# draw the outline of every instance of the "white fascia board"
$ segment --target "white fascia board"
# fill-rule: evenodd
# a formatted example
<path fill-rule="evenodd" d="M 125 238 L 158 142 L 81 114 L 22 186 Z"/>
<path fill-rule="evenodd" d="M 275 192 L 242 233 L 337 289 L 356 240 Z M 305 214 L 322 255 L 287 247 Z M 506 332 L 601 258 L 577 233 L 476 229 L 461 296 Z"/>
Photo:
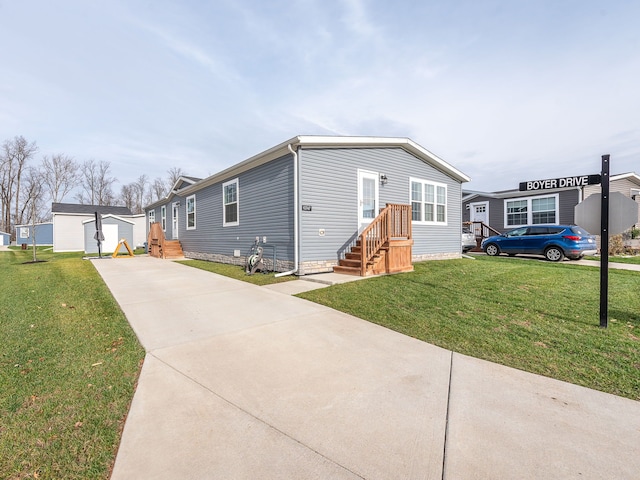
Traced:
<path fill-rule="evenodd" d="M 113 218 L 130 224 L 135 225 L 135 222 L 112 214 L 108 214 L 103 216 L 102 215 L 102 219 Z M 95 222 L 95 218 L 91 218 L 93 219 L 88 219 L 81 222 L 84 224 L 94 222 Z"/>
<path fill-rule="evenodd" d="M 632 172 L 628 173 L 610 176 L 610 182 L 613 181 L 625 179 L 628 179 L 637 184 L 640 185 L 640 175 Z"/>
<path fill-rule="evenodd" d="M 39 223 L 36 223 L 35 226 L 49 225 L 53 225 L 53 222 L 43 222 Z M 33 225 L 30 223 L 27 224 L 25 224 L 15 225 L 14 228 L 23 227 L 29 227 Z M 0 232 L 0 233 L 4 233 L 2 232 Z"/>
<path fill-rule="evenodd" d="M 351 136 L 296 136 L 271 148 L 249 158 L 224 170 L 181 190 L 180 195 L 188 195 L 210 185 L 233 178 L 251 169 L 289 154 L 288 145 L 295 149 L 297 146 L 315 148 L 345 148 L 349 147 L 362 148 L 371 147 L 402 148 L 435 167 L 462 183 L 470 181 L 470 177 L 455 168 L 434 154 L 407 138 Z M 159 205 L 158 202 L 147 208 Z"/>

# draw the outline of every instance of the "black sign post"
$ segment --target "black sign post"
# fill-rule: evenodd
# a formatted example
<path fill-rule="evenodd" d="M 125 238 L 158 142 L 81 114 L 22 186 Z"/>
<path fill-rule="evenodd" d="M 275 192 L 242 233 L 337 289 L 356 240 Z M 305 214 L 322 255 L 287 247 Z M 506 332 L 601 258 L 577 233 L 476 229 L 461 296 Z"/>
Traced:
<path fill-rule="evenodd" d="M 609 165 L 610 155 L 602 155 L 601 193 L 601 253 L 600 276 L 600 328 L 607 328 L 608 324 L 608 284 L 609 254 L 609 197 L 610 193 L 609 176 Z"/>

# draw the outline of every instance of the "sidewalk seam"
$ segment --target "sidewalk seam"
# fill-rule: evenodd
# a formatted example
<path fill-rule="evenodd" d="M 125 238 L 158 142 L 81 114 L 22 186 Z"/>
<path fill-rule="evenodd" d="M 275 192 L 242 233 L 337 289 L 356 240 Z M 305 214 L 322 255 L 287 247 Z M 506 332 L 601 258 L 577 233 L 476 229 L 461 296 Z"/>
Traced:
<path fill-rule="evenodd" d="M 201 383 L 187 375 L 151 352 L 147 355 L 151 355 L 160 362 L 175 371 L 175 372 L 209 392 L 224 402 L 251 417 L 257 421 L 303 447 L 313 452 L 322 458 L 361 479 L 366 480 L 363 476 L 355 472 L 343 465 L 335 461 L 313 448 L 303 443 L 297 439 L 246 410 L 225 398 Z"/>
<path fill-rule="evenodd" d="M 452 369 L 453 371 L 453 356 L 454 354 L 452 350 L 450 353 L 450 361 L 449 374 L 448 387 L 447 402 L 445 420 L 445 426 L 443 446 L 442 476 L 442 480 L 445 480 L 446 476 L 446 470 L 447 448 L 448 435 L 449 421 L 449 413 L 451 397 Z"/>

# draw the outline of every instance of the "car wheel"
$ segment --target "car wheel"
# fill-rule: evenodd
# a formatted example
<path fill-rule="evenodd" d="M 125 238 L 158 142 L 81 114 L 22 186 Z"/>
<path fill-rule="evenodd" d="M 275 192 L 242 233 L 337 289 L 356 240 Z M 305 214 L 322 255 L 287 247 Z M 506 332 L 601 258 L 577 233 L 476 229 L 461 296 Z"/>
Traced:
<path fill-rule="evenodd" d="M 544 253 L 546 259 L 550 261 L 557 262 L 561 261 L 564 257 L 564 252 L 558 247 L 553 246 L 548 248 L 547 248 Z"/>
<path fill-rule="evenodd" d="M 500 251 L 498 246 L 492 243 L 492 244 L 487 245 L 485 249 L 486 254 L 490 256 L 494 256 L 499 255 Z"/>

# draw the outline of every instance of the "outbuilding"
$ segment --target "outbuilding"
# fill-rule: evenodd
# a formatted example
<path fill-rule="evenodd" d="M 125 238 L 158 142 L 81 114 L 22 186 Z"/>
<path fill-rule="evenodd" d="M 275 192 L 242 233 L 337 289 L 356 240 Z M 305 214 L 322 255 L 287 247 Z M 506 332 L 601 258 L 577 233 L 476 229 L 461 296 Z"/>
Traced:
<path fill-rule="evenodd" d="M 10 245 L 10 240 L 11 236 L 9 233 L 3 232 L 0 231 L 0 246 Z"/>
<path fill-rule="evenodd" d="M 113 215 L 122 219 L 130 219 L 133 215 L 128 207 L 119 206 L 86 205 L 80 204 L 52 203 L 53 231 L 53 252 L 85 251 L 86 244 L 85 239 L 85 221 L 95 221 L 95 212 L 103 216 L 109 215 Z M 129 243 L 132 247 L 134 243 Z"/>
<path fill-rule="evenodd" d="M 101 216 L 102 222 L 102 231 L 105 239 L 101 242 L 101 253 L 113 253 L 117 248 L 120 240 L 126 240 L 128 245 L 134 246 L 134 228 L 135 222 L 131 220 L 109 214 Z M 96 230 L 96 223 L 95 219 L 83 220 L 84 234 L 84 253 L 98 253 L 98 245 L 95 238 Z"/>
<path fill-rule="evenodd" d="M 33 245 L 33 239 L 34 241 L 33 233 L 35 229 L 35 242 L 37 246 L 49 246 L 53 245 L 53 222 L 46 222 L 44 223 L 39 223 L 34 225 L 30 224 L 20 225 L 16 225 L 16 245 Z"/>

